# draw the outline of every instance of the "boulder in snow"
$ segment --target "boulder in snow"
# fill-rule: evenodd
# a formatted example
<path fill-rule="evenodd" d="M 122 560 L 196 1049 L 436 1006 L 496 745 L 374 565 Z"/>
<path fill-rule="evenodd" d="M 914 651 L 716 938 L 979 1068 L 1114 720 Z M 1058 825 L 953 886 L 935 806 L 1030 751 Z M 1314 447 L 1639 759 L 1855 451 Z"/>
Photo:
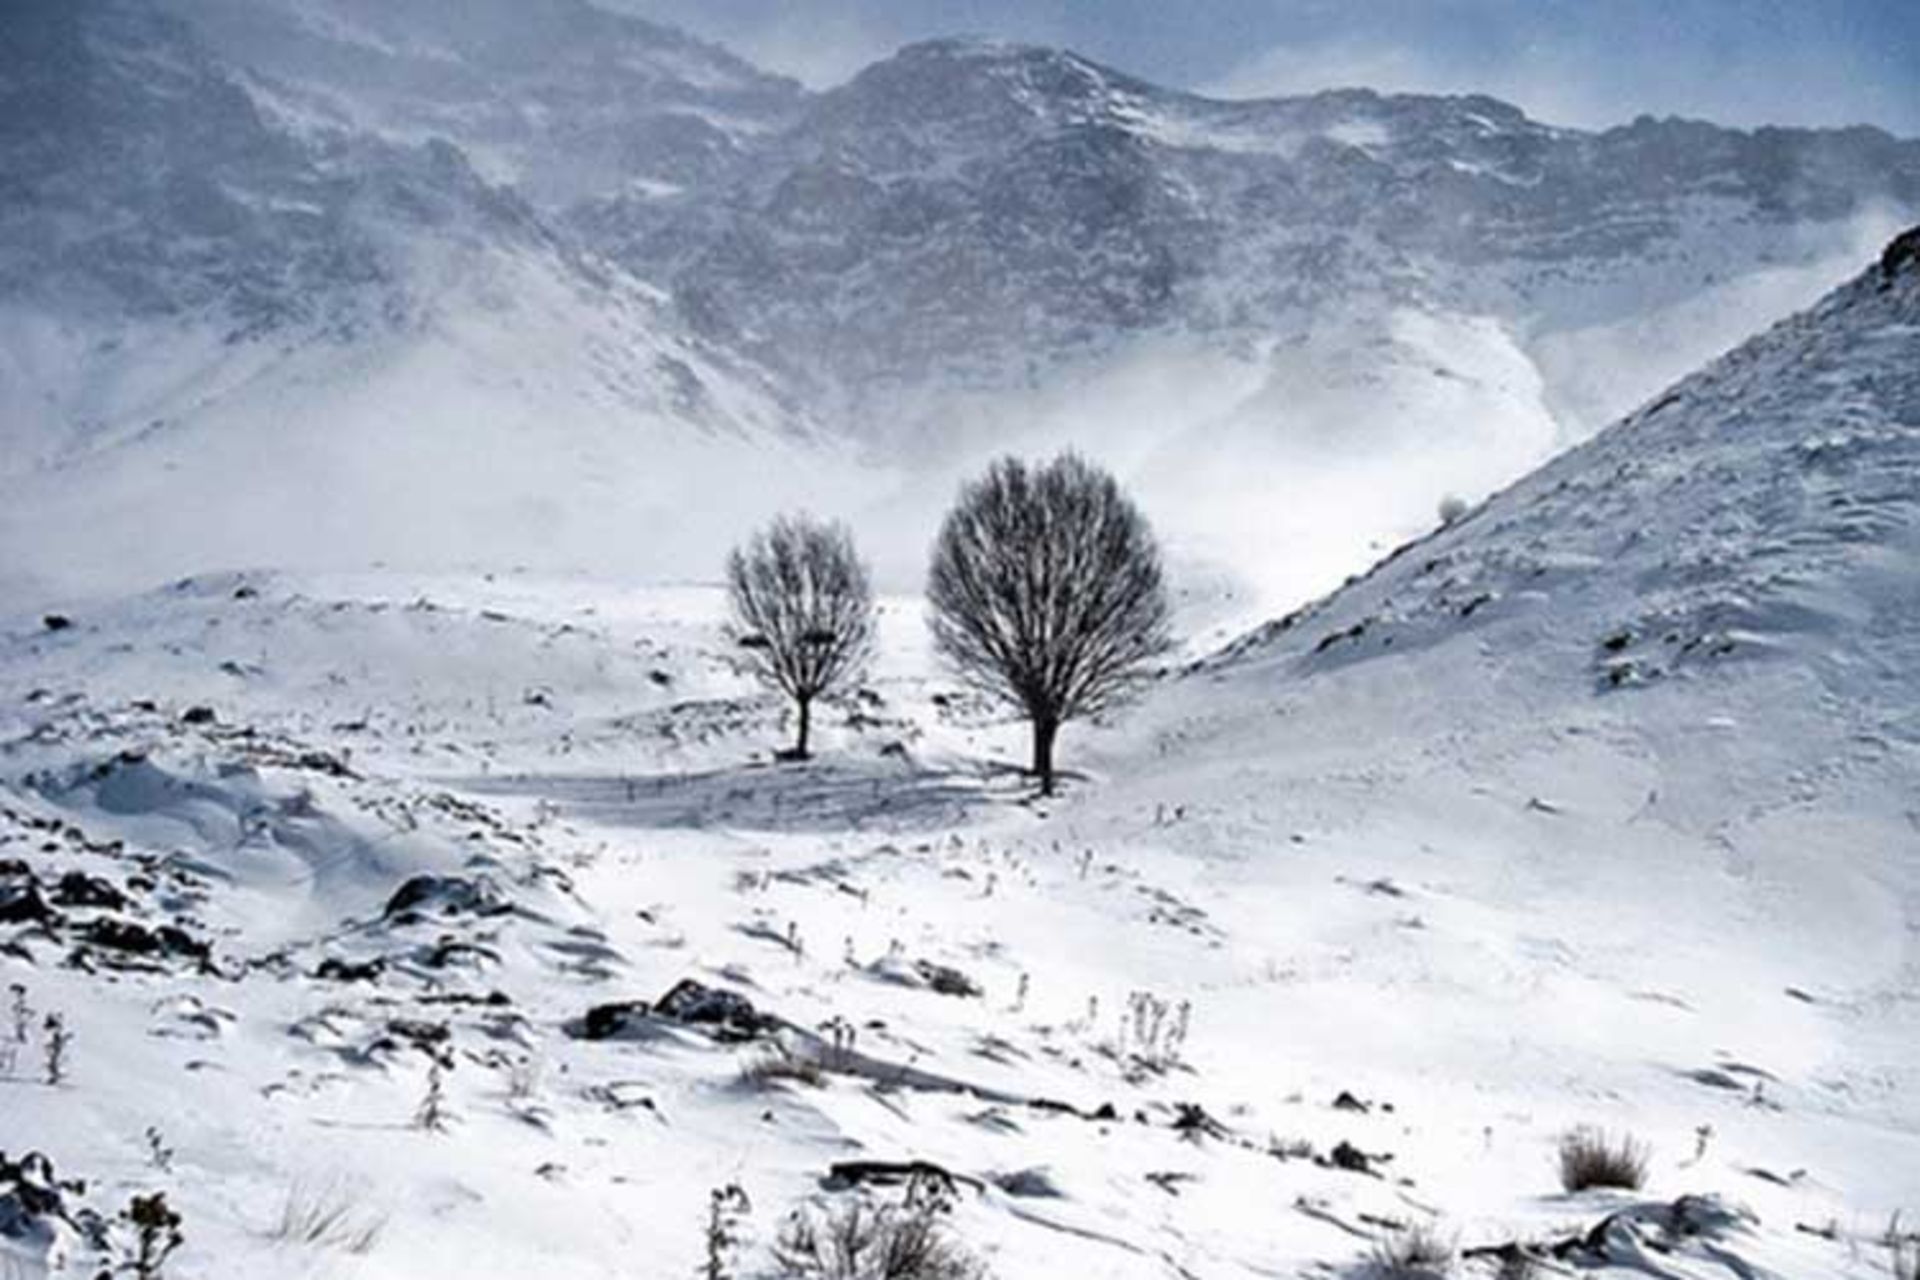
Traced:
<path fill-rule="evenodd" d="M 383 911 L 389 921 L 404 923 L 427 917 L 446 917 L 464 915 L 491 916 L 505 913 L 513 909 L 510 901 L 492 878 L 484 875 L 475 877 L 443 876 L 423 873 L 410 878 L 396 890 Z"/>

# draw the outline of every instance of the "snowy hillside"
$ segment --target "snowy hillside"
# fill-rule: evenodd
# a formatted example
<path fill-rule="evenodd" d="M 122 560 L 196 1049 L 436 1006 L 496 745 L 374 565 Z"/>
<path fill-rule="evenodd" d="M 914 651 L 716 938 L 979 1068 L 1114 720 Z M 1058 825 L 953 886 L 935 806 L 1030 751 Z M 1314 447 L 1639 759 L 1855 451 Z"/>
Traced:
<path fill-rule="evenodd" d="M 1915 1004 L 1916 512 L 1920 462 L 1920 264 L 1910 237 L 1879 266 L 1318 605 L 1160 683 L 1137 713 L 1062 744 L 1081 776 L 1058 803 L 1036 804 L 1010 767 L 1020 739 L 930 667 L 916 604 L 888 600 L 875 679 L 825 717 L 821 759 L 775 766 L 781 710 L 742 679 L 711 593 L 526 572 L 209 575 L 59 616 L 0 622 L 0 973 L 26 1011 L 0 1017 L 0 1251 L 27 1273 L 87 1274 L 135 1244 L 118 1210 L 157 1190 L 183 1217 L 170 1277 L 694 1274 L 717 1190 L 729 1187 L 726 1274 L 769 1279 L 788 1215 L 901 1202 L 886 1167 L 924 1161 L 953 1201 L 939 1228 L 1001 1277 L 1380 1277 L 1369 1252 L 1424 1227 L 1464 1277 L 1511 1275 L 1501 1253 L 1534 1247 L 1537 1274 L 1732 1280 L 1884 1277 L 1920 1200 Z M 1584 1125 L 1648 1144 L 1642 1191 L 1560 1190 L 1557 1144 Z M 49 1013 L 70 1037 L 49 1083 Z"/>

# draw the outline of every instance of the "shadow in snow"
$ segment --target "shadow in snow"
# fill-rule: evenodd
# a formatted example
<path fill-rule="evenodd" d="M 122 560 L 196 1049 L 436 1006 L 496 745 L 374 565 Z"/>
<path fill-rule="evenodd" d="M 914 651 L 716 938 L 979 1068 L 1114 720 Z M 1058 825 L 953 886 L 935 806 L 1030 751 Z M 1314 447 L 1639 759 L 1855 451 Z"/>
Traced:
<path fill-rule="evenodd" d="M 796 832 L 925 829 L 957 824 L 981 806 L 1018 795 L 1023 775 L 1012 769 L 962 773 L 931 770 L 906 762 L 833 760 L 761 764 L 697 773 L 645 775 L 585 775 L 529 774 L 468 777 L 450 781 L 472 793 L 536 798 L 557 805 L 562 813 L 606 825 L 657 828 L 720 828 Z"/>

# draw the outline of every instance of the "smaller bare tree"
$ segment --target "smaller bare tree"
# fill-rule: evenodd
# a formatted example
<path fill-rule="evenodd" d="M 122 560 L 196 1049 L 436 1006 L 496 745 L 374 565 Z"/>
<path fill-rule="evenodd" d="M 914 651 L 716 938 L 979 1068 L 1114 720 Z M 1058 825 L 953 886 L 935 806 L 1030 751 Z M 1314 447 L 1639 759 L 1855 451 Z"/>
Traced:
<path fill-rule="evenodd" d="M 797 515 L 779 517 L 730 555 L 727 574 L 731 610 L 739 644 L 748 654 L 757 679 L 794 701 L 798 720 L 794 757 L 804 759 L 809 753 L 813 701 L 841 689 L 860 676 L 873 648 L 875 609 L 868 573 L 845 526 Z"/>

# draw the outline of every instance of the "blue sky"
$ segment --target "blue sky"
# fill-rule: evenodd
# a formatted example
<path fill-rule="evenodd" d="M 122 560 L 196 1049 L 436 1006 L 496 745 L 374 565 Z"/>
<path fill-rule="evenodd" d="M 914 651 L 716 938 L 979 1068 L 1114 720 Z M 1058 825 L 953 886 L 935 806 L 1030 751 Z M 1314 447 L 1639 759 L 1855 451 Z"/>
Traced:
<path fill-rule="evenodd" d="M 1494 93 L 1552 122 L 1592 126 L 1623 122 L 1642 112 L 1693 115 L 1732 124 L 1872 122 L 1906 135 L 1920 135 L 1920 0 L 1186 0 L 614 0 L 729 44 L 752 59 L 818 86 L 833 83 L 903 43 L 936 35 L 975 34 L 1059 44 L 1162 83 L 1232 95 L 1290 92 L 1347 84 L 1415 91 Z"/>

